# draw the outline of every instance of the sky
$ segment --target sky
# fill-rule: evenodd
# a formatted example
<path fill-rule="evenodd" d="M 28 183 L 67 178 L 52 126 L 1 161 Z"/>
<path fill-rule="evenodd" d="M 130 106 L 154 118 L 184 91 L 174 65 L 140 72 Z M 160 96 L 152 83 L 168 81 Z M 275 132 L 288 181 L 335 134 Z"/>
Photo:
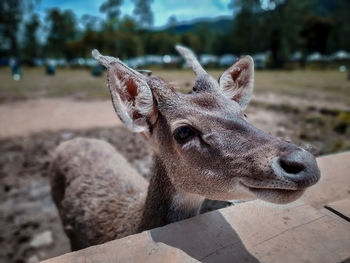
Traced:
<path fill-rule="evenodd" d="M 160 27 L 166 25 L 170 16 L 175 15 L 177 21 L 181 22 L 203 17 L 210 18 L 221 16 L 228 16 L 232 14 L 232 11 L 228 7 L 230 0 L 154 0 L 151 6 L 154 16 L 154 27 Z M 44 18 L 46 9 L 57 7 L 61 9 L 72 9 L 79 19 L 82 15 L 87 14 L 97 16 L 103 16 L 99 11 L 100 6 L 105 0 L 41 0 L 35 8 Z M 121 9 L 122 15 L 132 15 L 134 5 L 131 0 L 124 0 Z"/>

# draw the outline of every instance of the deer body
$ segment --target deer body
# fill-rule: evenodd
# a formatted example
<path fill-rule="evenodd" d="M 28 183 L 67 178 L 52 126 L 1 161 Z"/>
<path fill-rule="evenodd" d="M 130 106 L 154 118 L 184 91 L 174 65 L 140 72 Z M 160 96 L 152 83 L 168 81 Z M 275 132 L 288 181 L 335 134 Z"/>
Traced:
<path fill-rule="evenodd" d="M 50 167 L 52 194 L 73 249 L 79 249 L 178 221 L 198 214 L 201 205 L 204 199 L 229 200 L 243 198 L 257 198 L 276 203 L 288 203 L 300 197 L 305 189 L 318 181 L 320 174 L 314 157 L 306 151 L 269 135 L 249 124 L 243 112 L 252 94 L 254 70 L 252 59 L 247 56 L 240 59 L 222 74 L 218 82 L 205 72 L 191 51 L 183 47 L 176 47 L 192 67 L 196 75 L 196 82 L 191 94 L 179 93 L 158 77 L 147 77 L 129 68 L 117 59 L 100 55 L 97 51 L 93 52 L 94 57 L 108 69 L 108 84 L 111 94 L 113 105 L 119 117 L 129 129 L 152 139 L 154 161 L 149 187 L 146 181 L 133 170 L 124 158 L 107 143 L 90 139 L 77 139 L 63 143 L 56 151 Z"/>
<path fill-rule="evenodd" d="M 147 191 L 148 184 L 128 163 L 110 144 L 101 140 L 78 138 L 61 144 L 57 149 L 51 165 L 51 182 L 53 199 L 57 206 L 64 226 L 65 231 L 71 242 L 72 249 L 76 250 L 132 234 L 137 228 L 137 218 L 141 218 L 145 198 Z"/>

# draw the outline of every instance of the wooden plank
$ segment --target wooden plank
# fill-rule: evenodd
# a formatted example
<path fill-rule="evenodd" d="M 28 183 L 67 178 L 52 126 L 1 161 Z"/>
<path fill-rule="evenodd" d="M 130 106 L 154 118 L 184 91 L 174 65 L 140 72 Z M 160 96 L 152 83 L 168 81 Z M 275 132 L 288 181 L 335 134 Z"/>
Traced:
<path fill-rule="evenodd" d="M 318 158 L 317 159 L 318 164 L 321 171 L 321 178 L 319 182 L 314 186 L 307 190 L 301 199 L 304 202 L 316 208 L 320 209 L 329 203 L 348 198 L 350 198 L 350 151 L 342 153 L 326 156 Z"/>
<path fill-rule="evenodd" d="M 325 213 L 301 202 L 297 202 L 284 206 L 271 205 L 258 201 L 252 201 L 235 206 L 212 212 L 159 228 L 90 248 L 45 261 L 47 263 L 78 262 L 165 262 L 286 262 L 342 262 L 350 258 L 350 223 L 336 216 Z"/>
<path fill-rule="evenodd" d="M 52 259 L 44 262 L 50 263 L 73 262 L 191 262 L 287 262 L 350 262 L 350 224 L 342 218 L 349 218 L 350 182 L 350 152 L 322 157 L 317 160 L 321 170 L 321 181 L 305 193 L 301 200 L 286 206 L 276 206 L 257 201 L 249 202 L 203 215 L 131 236 Z M 325 204 L 328 210 L 324 209 Z"/>
<path fill-rule="evenodd" d="M 348 199 L 338 200 L 340 201 L 333 202 L 325 206 L 325 208 L 336 214 L 349 222 L 350 222 L 350 198 L 346 198 Z"/>

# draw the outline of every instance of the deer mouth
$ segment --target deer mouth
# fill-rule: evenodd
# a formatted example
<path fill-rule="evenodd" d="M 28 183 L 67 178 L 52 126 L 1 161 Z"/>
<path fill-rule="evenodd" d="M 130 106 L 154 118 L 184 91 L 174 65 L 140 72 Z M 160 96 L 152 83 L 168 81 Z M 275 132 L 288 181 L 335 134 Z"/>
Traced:
<path fill-rule="evenodd" d="M 241 185 L 254 195 L 256 198 L 269 202 L 279 204 L 283 204 L 291 202 L 296 200 L 297 199 L 304 193 L 305 189 L 298 189 L 294 187 L 290 186 L 284 186 L 286 187 L 278 186 L 273 186 L 269 185 L 265 186 L 258 185 L 260 186 L 243 183 L 242 181 Z"/>

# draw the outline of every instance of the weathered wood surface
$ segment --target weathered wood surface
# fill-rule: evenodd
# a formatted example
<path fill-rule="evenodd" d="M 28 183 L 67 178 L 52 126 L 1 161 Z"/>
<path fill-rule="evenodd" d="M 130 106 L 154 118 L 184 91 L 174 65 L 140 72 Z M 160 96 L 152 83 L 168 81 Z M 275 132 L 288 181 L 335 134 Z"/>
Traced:
<path fill-rule="evenodd" d="M 350 198 L 346 198 L 348 199 L 345 199 L 333 202 L 327 205 L 326 204 L 326 209 L 330 210 L 332 212 L 341 217 L 349 222 L 350 222 Z"/>
<path fill-rule="evenodd" d="M 325 156 L 316 159 L 321 171 L 321 178 L 319 182 L 308 190 L 301 199 L 306 203 L 318 209 L 322 208 L 326 205 L 332 202 L 347 198 L 350 198 L 350 151 L 348 152 Z"/>
<path fill-rule="evenodd" d="M 99 263 L 120 262 L 252 262 L 342 262 L 350 257 L 350 223 L 336 216 L 329 215 L 307 205 L 297 202 L 287 206 L 276 206 L 257 201 L 252 201 L 232 207 L 209 213 L 160 228 L 114 241 L 73 253 L 68 254 L 46 261 L 47 263 L 80 262 L 95 262 Z"/>
<path fill-rule="evenodd" d="M 323 208 L 326 204 L 340 213 L 348 215 L 349 211 L 349 199 L 341 200 L 350 196 L 348 191 L 350 187 L 349 174 L 350 152 L 338 155 L 328 156 L 318 159 L 323 177 L 319 185 L 312 188 L 301 200 L 288 205 L 280 206 L 268 204 L 260 201 L 252 201 L 205 214 L 179 222 L 90 248 L 45 261 L 45 263 L 82 262 L 102 262 L 106 263 L 113 262 L 226 262 L 345 262 L 350 259 L 350 223 L 335 213 Z"/>

